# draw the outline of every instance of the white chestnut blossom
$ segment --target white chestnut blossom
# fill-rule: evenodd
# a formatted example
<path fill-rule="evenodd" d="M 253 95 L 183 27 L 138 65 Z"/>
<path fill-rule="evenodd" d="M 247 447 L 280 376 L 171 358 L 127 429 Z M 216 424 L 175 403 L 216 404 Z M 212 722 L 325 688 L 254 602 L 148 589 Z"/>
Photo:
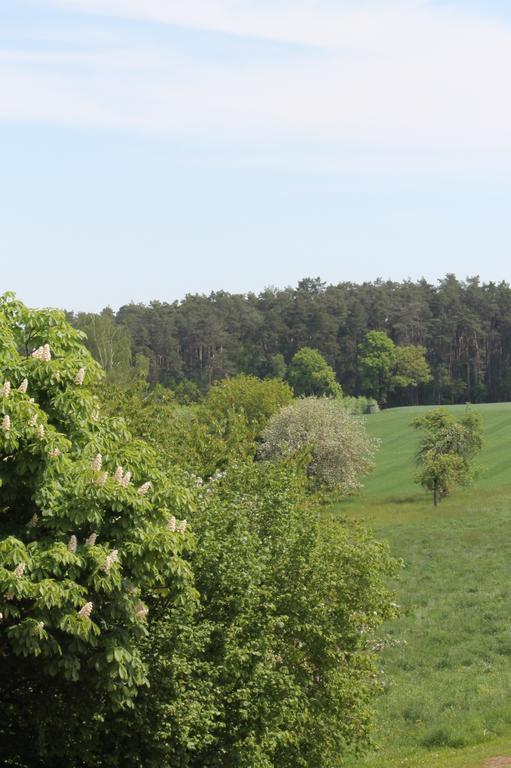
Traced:
<path fill-rule="evenodd" d="M 57 458 L 61 456 L 62 455 L 60 450 L 57 446 L 50 451 L 50 457 L 55 458 Z"/>
<path fill-rule="evenodd" d="M 18 577 L 22 577 L 25 572 L 26 566 L 24 562 L 20 562 L 16 567 L 13 572 L 15 577 L 20 578 Z"/>
<path fill-rule="evenodd" d="M 149 610 L 147 606 L 146 605 L 142 603 L 138 603 L 135 607 L 134 612 L 135 617 L 139 620 L 142 620 L 146 618 L 148 614 Z"/>
<path fill-rule="evenodd" d="M 95 471 L 100 471 L 102 466 L 102 457 L 101 453 L 98 453 L 92 463 L 92 469 Z"/>
<path fill-rule="evenodd" d="M 37 436 L 42 439 L 44 437 L 45 431 L 43 424 L 40 424 L 38 427 L 37 432 Z"/>
<path fill-rule="evenodd" d="M 123 478 L 123 474 L 124 474 L 123 470 L 121 466 L 117 466 L 117 467 L 114 474 L 114 480 L 120 484 Z"/>
<path fill-rule="evenodd" d="M 82 385 L 84 382 L 86 369 L 84 367 L 80 368 L 75 378 L 75 383 L 78 385 Z"/>
<path fill-rule="evenodd" d="M 176 531 L 177 521 L 175 517 L 176 516 L 172 516 L 169 521 L 167 527 L 170 531 L 174 532 Z"/>
<path fill-rule="evenodd" d="M 52 358 L 49 344 L 46 343 L 43 347 L 42 350 L 41 359 L 46 362 L 50 362 Z"/>
<path fill-rule="evenodd" d="M 10 416 L 6 414 L 6 415 L 3 416 L 1 424 L 1 427 L 4 432 L 9 432 L 11 424 L 10 423 Z"/>
<path fill-rule="evenodd" d="M 28 422 L 28 426 L 31 427 L 35 427 L 37 423 L 38 418 L 37 414 L 33 414 L 29 419 Z"/>
<path fill-rule="evenodd" d="M 101 567 L 101 570 L 108 572 L 112 566 L 118 559 L 118 550 L 114 549 L 107 557 L 104 563 Z"/>
<path fill-rule="evenodd" d="M 11 391 L 11 385 L 10 381 L 5 381 L 2 388 L 2 396 L 5 398 L 9 397 L 9 395 Z"/>
<path fill-rule="evenodd" d="M 78 616 L 82 618 L 89 618 L 91 614 L 93 607 L 93 603 L 91 602 L 87 602 L 78 612 Z"/>
<path fill-rule="evenodd" d="M 183 533 L 186 531 L 187 527 L 188 524 L 186 519 L 182 521 L 177 525 L 177 530 L 179 533 Z"/>
<path fill-rule="evenodd" d="M 25 394 L 27 392 L 28 384 L 28 380 L 26 377 L 21 383 L 18 388 L 18 392 Z"/>
<path fill-rule="evenodd" d="M 106 472 L 101 472 L 96 479 L 96 483 L 99 487 L 103 487 L 105 484 L 108 477 L 108 473 L 105 471 Z"/>
<path fill-rule="evenodd" d="M 150 490 L 151 486 L 151 482 L 148 481 L 142 485 L 138 488 L 138 494 L 143 496 L 144 495 Z"/>
<path fill-rule="evenodd" d="M 77 547 L 77 538 L 74 534 L 70 537 L 67 548 L 70 553 L 76 553 Z"/>
<path fill-rule="evenodd" d="M 128 487 L 129 484 L 131 480 L 132 474 L 132 473 L 128 471 L 123 477 L 120 482 L 120 485 L 124 488 Z"/>
<path fill-rule="evenodd" d="M 44 351 L 42 346 L 41 346 L 32 351 L 32 357 L 41 360 L 43 357 Z"/>
<path fill-rule="evenodd" d="M 97 533 L 93 533 L 86 539 L 85 544 L 86 547 L 94 546 L 96 542 L 97 538 Z"/>

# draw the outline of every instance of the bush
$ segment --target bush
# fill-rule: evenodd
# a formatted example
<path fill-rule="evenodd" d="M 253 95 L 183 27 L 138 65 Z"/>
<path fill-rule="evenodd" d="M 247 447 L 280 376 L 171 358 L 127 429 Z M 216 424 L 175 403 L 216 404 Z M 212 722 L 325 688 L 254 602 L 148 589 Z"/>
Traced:
<path fill-rule="evenodd" d="M 223 469 L 233 462 L 244 458 L 250 461 L 255 455 L 262 430 L 272 415 L 292 400 L 292 392 L 287 384 L 279 380 L 262 380 L 252 376 L 242 375 L 219 382 L 212 386 L 206 398 L 198 405 L 185 407 L 178 404 L 172 391 L 159 386 L 151 390 L 143 381 L 123 389 L 116 387 L 104 387 L 101 392 L 103 402 L 111 414 L 124 416 L 132 430 L 159 451 L 166 466 L 170 467 L 179 466 L 203 477 L 210 477 L 218 469 Z"/>
<path fill-rule="evenodd" d="M 261 458 L 276 459 L 306 450 L 310 453 L 309 476 L 317 487 L 340 490 L 344 493 L 349 493 L 360 487 L 359 477 L 371 469 L 377 441 L 368 437 L 363 421 L 349 413 L 341 401 L 324 398 L 304 398 L 284 408 L 272 418 L 263 433 L 263 441 L 260 451 Z"/>
<path fill-rule="evenodd" d="M 356 415 L 366 415 L 370 413 L 374 413 L 379 411 L 379 407 L 375 399 L 362 396 L 357 397 L 351 396 L 343 396 L 339 402 L 350 413 Z"/>
<path fill-rule="evenodd" d="M 193 524 L 197 545 L 193 563 L 200 603 L 190 622 L 178 605 L 171 608 L 152 626 L 145 652 L 152 661 L 151 687 L 142 693 L 134 716 L 110 722 L 106 743 L 124 768 L 274 768 L 334 768 L 348 751 L 366 746 L 369 737 L 371 717 L 370 703 L 379 686 L 375 665 L 375 633 L 381 622 L 394 614 L 385 580 L 396 571 L 386 547 L 359 528 L 336 524 L 323 527 L 315 507 L 304 501 L 303 476 L 294 462 L 275 464 L 252 464 L 230 468 L 225 476 L 202 488 Z"/>

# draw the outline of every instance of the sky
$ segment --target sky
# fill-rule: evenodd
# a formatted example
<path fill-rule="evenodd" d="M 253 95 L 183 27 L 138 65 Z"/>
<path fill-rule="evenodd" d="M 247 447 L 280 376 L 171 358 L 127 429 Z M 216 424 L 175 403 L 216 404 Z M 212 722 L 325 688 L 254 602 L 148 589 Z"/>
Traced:
<path fill-rule="evenodd" d="M 307 275 L 332 282 L 425 277 L 433 282 L 452 271 L 461 278 L 478 275 L 485 281 L 511 281 L 511 6 L 508 0 L 89 0 L 10 0 L 0 3 L 0 291 L 13 290 L 29 305 L 93 311 L 130 302 L 173 301 L 191 293 L 260 291 L 267 286 L 291 286 Z"/>

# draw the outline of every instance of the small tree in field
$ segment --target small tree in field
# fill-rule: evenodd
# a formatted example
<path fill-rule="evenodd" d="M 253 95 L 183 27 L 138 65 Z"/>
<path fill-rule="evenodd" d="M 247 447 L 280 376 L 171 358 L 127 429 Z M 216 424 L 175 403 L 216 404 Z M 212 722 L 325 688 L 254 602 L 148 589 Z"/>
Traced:
<path fill-rule="evenodd" d="M 149 608 L 163 593 L 170 602 L 192 599 L 190 568 L 183 558 L 190 549 L 192 540 L 185 523 L 177 523 L 174 516 L 188 508 L 189 493 L 163 476 L 155 453 L 131 437 L 122 420 L 102 418 L 89 387 L 100 379 L 102 371 L 82 344 L 83 335 L 70 327 L 60 311 L 31 311 L 9 294 L 0 298 L 0 653 L 0 744 L 7 765 L 84 766 L 92 717 L 99 723 L 106 712 L 131 705 L 139 688 L 147 683 L 147 671 L 139 650 L 140 639 L 145 636 Z"/>
<path fill-rule="evenodd" d="M 315 398 L 311 397 L 299 400 L 284 408 L 272 417 L 263 433 L 263 441 L 260 453 L 263 458 L 276 459 L 307 450 L 310 454 L 309 475 L 317 486 L 332 489 L 337 488 L 347 494 L 360 486 L 359 478 L 372 468 L 374 455 L 378 442 L 368 436 L 364 422 L 358 417 L 354 416 L 338 401 L 326 398 Z"/>
<path fill-rule="evenodd" d="M 475 475 L 474 459 L 481 449 L 483 444 L 481 420 L 479 414 L 467 408 L 463 417 L 458 419 L 445 408 L 436 408 L 412 422 L 414 427 L 423 431 L 417 455 L 418 472 L 415 480 L 432 493 L 434 505 L 447 496 L 458 486 L 469 484 Z"/>

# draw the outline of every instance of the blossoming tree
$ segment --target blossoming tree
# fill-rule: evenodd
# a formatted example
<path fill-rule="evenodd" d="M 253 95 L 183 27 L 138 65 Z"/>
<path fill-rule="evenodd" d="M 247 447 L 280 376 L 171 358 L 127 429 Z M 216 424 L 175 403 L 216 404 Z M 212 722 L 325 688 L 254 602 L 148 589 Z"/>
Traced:
<path fill-rule="evenodd" d="M 2 691 L 0 738 L 7 754 L 21 753 L 19 719 L 29 715 L 34 697 L 47 697 L 39 704 L 50 711 L 65 686 L 64 708 L 73 696 L 93 697 L 105 710 L 131 705 L 139 687 L 146 683 L 146 670 L 139 651 L 139 639 L 147 633 L 148 605 L 162 599 L 181 602 L 194 599 L 191 572 L 185 557 L 194 543 L 184 518 L 190 503 L 189 491 L 159 471 L 157 457 L 145 444 L 132 438 L 121 419 L 103 419 L 91 388 L 103 373 L 84 347 L 81 333 L 71 328 L 60 311 L 28 309 L 10 293 L 0 297 L 0 683 Z M 33 721 L 34 738 L 41 738 Z"/>

